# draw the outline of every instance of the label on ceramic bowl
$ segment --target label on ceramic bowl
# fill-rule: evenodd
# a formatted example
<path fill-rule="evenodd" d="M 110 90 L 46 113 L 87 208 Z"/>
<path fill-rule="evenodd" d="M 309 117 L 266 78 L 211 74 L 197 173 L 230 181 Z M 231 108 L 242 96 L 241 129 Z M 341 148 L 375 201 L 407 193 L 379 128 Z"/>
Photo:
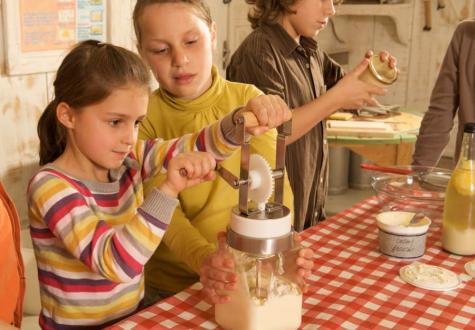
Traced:
<path fill-rule="evenodd" d="M 439 291 L 443 291 L 455 289 L 459 287 L 461 283 L 461 281 L 455 273 L 447 269 L 437 266 L 420 263 L 417 262 L 412 264 L 404 266 L 399 271 L 401 279 L 410 284 L 425 289 Z"/>
<path fill-rule="evenodd" d="M 386 232 L 379 228 L 379 238 L 380 252 L 387 255 L 394 257 L 401 258 L 415 258 L 420 257 L 424 254 L 425 250 L 426 238 L 426 233 L 417 235 L 400 235 Z"/>

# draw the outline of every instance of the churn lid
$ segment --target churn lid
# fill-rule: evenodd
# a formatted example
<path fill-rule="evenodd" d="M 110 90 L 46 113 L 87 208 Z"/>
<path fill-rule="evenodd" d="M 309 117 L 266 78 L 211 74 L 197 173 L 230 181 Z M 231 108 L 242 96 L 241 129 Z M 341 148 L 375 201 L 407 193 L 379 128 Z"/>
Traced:
<path fill-rule="evenodd" d="M 389 67 L 388 63 L 381 61 L 380 56 L 375 54 L 369 60 L 369 68 L 371 72 L 376 78 L 379 81 L 385 84 L 391 84 L 395 82 L 398 76 L 398 72 L 396 68 Z"/>

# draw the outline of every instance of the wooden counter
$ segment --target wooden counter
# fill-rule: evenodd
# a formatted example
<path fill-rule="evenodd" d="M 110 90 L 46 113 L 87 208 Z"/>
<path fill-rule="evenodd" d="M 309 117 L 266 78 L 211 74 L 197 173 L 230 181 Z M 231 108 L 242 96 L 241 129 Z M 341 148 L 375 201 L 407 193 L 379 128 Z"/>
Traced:
<path fill-rule="evenodd" d="M 393 126 L 395 133 L 390 137 L 371 136 L 367 131 L 362 130 L 360 134 L 353 132 L 349 135 L 342 133 L 333 133 L 329 130 L 327 137 L 329 143 L 331 147 L 345 147 L 360 155 L 364 158 L 373 162 L 379 165 L 409 165 L 412 161 L 412 157 L 419 127 L 422 117 L 407 109 L 405 109 L 387 118 L 372 118 L 371 121 L 376 121 L 389 123 Z"/>

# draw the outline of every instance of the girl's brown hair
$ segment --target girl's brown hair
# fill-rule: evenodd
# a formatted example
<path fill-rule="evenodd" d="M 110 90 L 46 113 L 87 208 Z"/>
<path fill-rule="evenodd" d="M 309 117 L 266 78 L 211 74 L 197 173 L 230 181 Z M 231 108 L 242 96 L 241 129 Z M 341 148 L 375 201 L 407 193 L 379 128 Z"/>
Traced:
<path fill-rule="evenodd" d="M 40 166 L 56 160 L 64 151 L 67 141 L 67 130 L 56 118 L 56 109 L 59 103 L 63 102 L 73 109 L 78 111 L 83 107 L 100 102 L 109 96 L 115 89 L 123 87 L 129 84 L 133 84 L 149 89 L 149 71 L 138 55 L 121 47 L 93 40 L 86 40 L 76 45 L 66 56 L 58 69 L 54 83 L 54 98 L 45 109 L 39 120 L 37 129 L 40 142 Z"/>
<path fill-rule="evenodd" d="M 179 4 L 183 3 L 191 6 L 195 11 L 197 15 L 202 18 L 207 24 L 210 28 L 213 22 L 210 11 L 209 7 L 204 0 L 137 0 L 133 13 L 133 23 L 138 45 L 140 46 L 142 37 L 139 22 L 144 10 L 148 6 L 156 4 L 174 3 Z"/>
<path fill-rule="evenodd" d="M 253 29 L 265 24 L 270 24 L 275 23 L 278 18 L 283 15 L 287 14 L 296 13 L 290 8 L 299 0 L 246 0 L 247 4 L 253 5 L 253 7 L 250 11 L 248 15 L 248 19 L 250 22 Z"/>

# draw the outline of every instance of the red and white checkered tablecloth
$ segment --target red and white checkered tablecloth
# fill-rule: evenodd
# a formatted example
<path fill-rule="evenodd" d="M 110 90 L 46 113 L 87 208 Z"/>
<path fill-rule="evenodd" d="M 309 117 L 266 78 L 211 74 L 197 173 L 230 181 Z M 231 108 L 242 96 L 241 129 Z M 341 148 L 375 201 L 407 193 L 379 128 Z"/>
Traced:
<path fill-rule="evenodd" d="M 375 216 L 382 210 L 375 198 L 370 198 L 330 218 L 318 225 L 308 229 L 302 233 L 303 245 L 314 248 L 315 254 L 315 266 L 309 281 L 310 285 L 309 292 L 305 294 L 303 304 L 302 329 L 353 329 L 358 328 L 377 329 L 475 329 L 475 279 L 465 282 L 463 286 L 455 290 L 442 292 L 420 289 L 404 282 L 398 276 L 399 269 L 406 264 L 415 261 L 390 258 L 378 252 L 377 226 Z M 218 325 L 214 322 L 214 307 L 203 300 L 199 283 L 114 325 L 110 329 L 219 329 Z M 427 238 L 426 253 L 417 261 L 444 267 L 460 274 L 464 273 L 464 264 L 474 258 L 450 255 L 441 249 L 441 213 L 437 212 L 438 216 L 432 218 L 432 224 Z"/>

